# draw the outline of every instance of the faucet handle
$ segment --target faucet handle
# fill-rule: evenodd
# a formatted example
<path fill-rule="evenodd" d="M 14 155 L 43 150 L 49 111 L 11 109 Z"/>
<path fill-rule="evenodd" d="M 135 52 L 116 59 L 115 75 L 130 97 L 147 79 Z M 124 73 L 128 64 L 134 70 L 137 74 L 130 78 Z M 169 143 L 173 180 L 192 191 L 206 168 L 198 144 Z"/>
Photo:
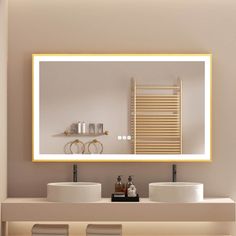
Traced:
<path fill-rule="evenodd" d="M 172 166 L 172 182 L 176 182 L 177 176 L 176 177 L 177 173 L 177 166 L 178 165 L 174 164 Z"/>
<path fill-rule="evenodd" d="M 77 182 L 78 180 L 78 176 L 77 178 L 78 174 L 77 168 L 78 170 L 77 164 L 73 164 L 73 182 Z"/>

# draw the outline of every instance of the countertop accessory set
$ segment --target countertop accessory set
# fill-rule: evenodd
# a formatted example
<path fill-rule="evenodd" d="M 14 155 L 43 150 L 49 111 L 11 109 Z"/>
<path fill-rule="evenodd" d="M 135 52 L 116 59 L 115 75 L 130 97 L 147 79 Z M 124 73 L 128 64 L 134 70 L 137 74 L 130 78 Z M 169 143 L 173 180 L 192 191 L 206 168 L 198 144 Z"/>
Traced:
<path fill-rule="evenodd" d="M 139 202 L 139 195 L 137 194 L 137 190 L 133 182 L 133 177 L 131 174 L 128 178 L 128 180 L 126 184 L 122 182 L 122 175 L 118 175 L 117 180 L 115 184 L 115 192 L 112 194 L 111 199 L 112 202 Z"/>

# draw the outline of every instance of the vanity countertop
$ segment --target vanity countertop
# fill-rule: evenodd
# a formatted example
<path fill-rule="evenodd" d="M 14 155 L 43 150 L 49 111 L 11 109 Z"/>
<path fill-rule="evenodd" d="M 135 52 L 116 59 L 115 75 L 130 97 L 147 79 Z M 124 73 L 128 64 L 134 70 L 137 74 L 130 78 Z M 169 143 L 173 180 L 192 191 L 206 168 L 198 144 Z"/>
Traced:
<path fill-rule="evenodd" d="M 219 204 L 221 203 L 228 204 L 226 203 L 234 204 L 234 202 L 232 199 L 228 198 L 204 198 L 204 200 L 200 202 L 194 203 L 170 203 L 150 201 L 149 198 L 140 198 L 140 202 L 120 202 L 118 203 L 121 204 L 121 203 L 128 204 L 138 204 L 142 203 L 151 204 L 202 204 L 206 203 L 211 204 L 215 203 Z M 52 204 L 58 203 L 60 202 L 50 202 L 45 198 L 8 198 L 2 202 L 3 204 L 12 203 L 25 203 Z M 59 203 L 61 204 L 97 204 L 106 203 L 115 204 L 119 202 L 116 202 L 111 202 L 111 199 L 109 198 L 102 198 L 102 200 L 97 202 L 86 203 Z"/>
<path fill-rule="evenodd" d="M 100 202 L 84 203 L 71 203 L 49 202 L 44 198 L 9 198 L 2 202 L 2 221 L 138 221 L 142 222 L 147 221 L 235 221 L 235 204 L 233 200 L 229 198 L 207 198 L 200 202 L 196 203 L 173 203 L 153 202 L 146 198 L 141 198 L 139 202 L 111 202 L 111 198 L 103 198 Z"/>

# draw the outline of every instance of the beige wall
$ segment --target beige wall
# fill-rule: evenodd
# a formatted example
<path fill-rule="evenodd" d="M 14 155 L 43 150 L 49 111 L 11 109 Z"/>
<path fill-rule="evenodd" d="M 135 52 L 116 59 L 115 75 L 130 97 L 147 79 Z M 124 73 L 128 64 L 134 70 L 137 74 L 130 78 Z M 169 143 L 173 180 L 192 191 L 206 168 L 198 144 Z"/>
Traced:
<path fill-rule="evenodd" d="M 0 211 L 1 209 L 1 201 L 2 201 L 6 198 L 7 194 L 7 0 L 1 0 L 0 3 L 0 125 L 1 129 L 0 134 Z M 0 226 L 0 235 L 1 233 L 1 224 Z M 1 214 L 0 216 L 0 222 L 1 220 Z"/>
<path fill-rule="evenodd" d="M 236 74 L 235 70 L 236 32 L 236 0 L 180 0 L 176 1 L 170 0 L 99 0 L 60 0 L 54 1 L 42 0 L 38 1 L 24 0 L 9 0 L 9 76 L 8 139 L 9 143 L 8 168 L 8 186 L 9 196 L 46 196 L 46 183 L 54 181 L 71 180 L 71 164 L 37 164 L 31 162 L 31 53 L 213 53 L 213 163 L 186 163 L 178 164 L 178 181 L 202 181 L 205 186 L 205 196 L 229 196 L 236 200 L 235 145 L 236 147 L 235 128 L 236 107 L 235 102 Z M 148 183 L 152 181 L 165 181 L 171 179 L 171 164 L 125 163 L 85 164 L 79 164 L 79 179 L 85 181 L 100 181 L 103 185 L 103 195 L 108 196 L 113 190 L 113 185 L 116 175 L 121 174 L 125 175 L 134 174 L 137 187 L 142 196 L 147 196 Z"/>
<path fill-rule="evenodd" d="M 0 124 L 1 128 L 0 137 L 0 200 L 2 200 L 6 198 L 7 182 L 7 2 L 6 0 L 2 0 L 1 2 L 0 0 Z"/>

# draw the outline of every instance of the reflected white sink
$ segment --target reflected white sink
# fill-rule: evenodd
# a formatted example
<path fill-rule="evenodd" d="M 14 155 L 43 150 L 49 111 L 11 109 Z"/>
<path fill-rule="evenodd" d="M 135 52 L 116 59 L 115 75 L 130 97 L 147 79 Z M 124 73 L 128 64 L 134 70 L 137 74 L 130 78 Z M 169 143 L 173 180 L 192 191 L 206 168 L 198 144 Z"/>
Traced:
<path fill-rule="evenodd" d="M 47 199 L 48 201 L 57 202 L 67 202 L 71 203 L 86 202 L 91 202 L 100 201 L 101 199 L 101 184 L 99 183 L 85 182 L 61 182 L 59 183 L 51 183 L 47 184 Z"/>
<path fill-rule="evenodd" d="M 203 200 L 203 184 L 201 183 L 181 182 L 160 182 L 158 183 L 150 183 L 149 186 L 149 197 L 151 201 L 164 202 L 198 202 Z"/>

